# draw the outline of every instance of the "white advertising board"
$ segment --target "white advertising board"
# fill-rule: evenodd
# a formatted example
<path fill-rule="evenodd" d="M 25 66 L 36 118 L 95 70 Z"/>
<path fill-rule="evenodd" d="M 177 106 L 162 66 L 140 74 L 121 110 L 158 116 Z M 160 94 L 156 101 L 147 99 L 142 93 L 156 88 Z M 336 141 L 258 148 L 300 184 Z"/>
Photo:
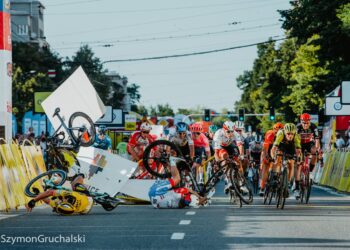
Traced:
<path fill-rule="evenodd" d="M 56 108 L 60 108 L 60 114 L 64 119 L 67 124 L 70 116 L 75 112 L 83 112 L 91 118 L 94 123 L 107 111 L 102 101 L 85 73 L 80 66 L 64 83 L 60 86 L 46 99 L 42 102 L 42 106 L 45 112 L 53 126 L 56 130 L 60 124 L 60 122 L 57 117 L 53 117 Z"/>
<path fill-rule="evenodd" d="M 97 119 L 96 124 L 98 124 L 111 123 L 113 119 L 113 111 L 112 106 L 106 106 L 106 111 L 102 117 L 98 120 Z"/>
<path fill-rule="evenodd" d="M 12 138 L 12 60 L 11 51 L 0 50 L 0 126 L 5 126 L 5 139 L 8 140 Z"/>
<path fill-rule="evenodd" d="M 350 81 L 343 81 L 341 85 L 341 103 L 346 105 L 350 105 Z"/>
<path fill-rule="evenodd" d="M 330 116 L 337 116 L 350 115 L 350 105 L 343 105 L 341 102 L 341 98 L 339 97 L 328 97 L 327 96 L 326 101 L 325 115 Z"/>
<path fill-rule="evenodd" d="M 131 175 L 135 170 L 137 166 L 137 163 L 126 159 L 119 156 L 115 154 L 109 153 L 108 151 L 91 147 L 81 147 L 78 154 L 78 158 L 80 165 L 78 172 L 84 174 L 85 176 L 84 182 L 90 186 L 89 190 L 97 192 L 105 192 L 112 196 L 119 192 L 126 183 Z"/>

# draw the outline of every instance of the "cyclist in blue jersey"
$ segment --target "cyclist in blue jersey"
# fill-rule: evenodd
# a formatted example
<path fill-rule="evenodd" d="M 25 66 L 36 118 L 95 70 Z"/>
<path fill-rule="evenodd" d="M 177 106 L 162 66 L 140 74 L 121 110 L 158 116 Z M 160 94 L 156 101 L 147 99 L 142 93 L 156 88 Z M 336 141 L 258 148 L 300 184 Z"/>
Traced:
<path fill-rule="evenodd" d="M 101 124 L 98 129 L 98 134 L 96 134 L 96 137 L 95 142 L 93 145 L 93 147 L 98 148 L 105 150 L 108 150 L 110 153 L 112 149 L 112 142 L 110 137 L 106 134 L 107 130 L 106 126 L 102 126 Z"/>

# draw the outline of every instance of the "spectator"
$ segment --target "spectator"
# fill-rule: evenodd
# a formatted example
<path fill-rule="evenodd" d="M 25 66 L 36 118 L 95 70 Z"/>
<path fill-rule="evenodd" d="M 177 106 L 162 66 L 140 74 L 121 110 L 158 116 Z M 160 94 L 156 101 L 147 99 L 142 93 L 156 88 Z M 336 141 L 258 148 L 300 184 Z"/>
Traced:
<path fill-rule="evenodd" d="M 350 137 L 350 121 L 349 119 L 349 124 L 348 128 L 345 133 L 345 138 L 346 136 Z"/>
<path fill-rule="evenodd" d="M 339 134 L 341 133 L 336 133 L 336 143 L 335 141 L 336 145 L 336 148 L 339 149 L 344 148 L 345 146 L 345 142 L 341 135 Z"/>

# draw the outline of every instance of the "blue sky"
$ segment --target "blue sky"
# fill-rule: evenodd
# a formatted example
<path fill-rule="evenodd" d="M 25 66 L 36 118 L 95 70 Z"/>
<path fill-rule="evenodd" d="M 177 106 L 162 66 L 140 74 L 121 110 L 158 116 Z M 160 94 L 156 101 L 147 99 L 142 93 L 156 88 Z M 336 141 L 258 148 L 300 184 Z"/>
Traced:
<path fill-rule="evenodd" d="M 201 0 L 179 1 L 151 0 L 147 1 L 135 0 L 124 1 L 110 0 L 41 0 L 45 7 L 45 35 L 53 50 L 57 52 L 62 56 L 71 56 L 77 51 L 81 44 L 89 44 L 95 53 L 102 61 L 172 55 L 219 49 L 266 41 L 269 37 L 280 38 L 284 35 L 277 9 L 289 9 L 289 0 Z M 251 69 L 253 62 L 256 57 L 256 46 L 246 48 L 203 55 L 167 59 L 132 62 L 106 63 L 105 67 L 110 71 L 115 71 L 122 75 L 127 76 L 130 82 L 139 84 L 142 97 L 140 103 L 146 106 L 169 103 L 175 110 L 179 108 L 193 108 L 199 106 L 219 111 L 224 108 L 232 110 L 235 102 L 240 98 L 240 91 L 236 86 L 236 78 L 246 70 Z"/>

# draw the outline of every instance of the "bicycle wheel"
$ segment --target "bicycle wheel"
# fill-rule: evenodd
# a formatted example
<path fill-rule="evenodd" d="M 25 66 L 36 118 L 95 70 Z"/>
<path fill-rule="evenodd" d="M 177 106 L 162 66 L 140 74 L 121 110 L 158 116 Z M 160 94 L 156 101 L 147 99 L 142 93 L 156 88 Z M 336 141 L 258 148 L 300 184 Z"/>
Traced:
<path fill-rule="evenodd" d="M 43 180 L 47 179 L 46 180 L 50 179 L 53 174 L 57 174 L 60 175 L 61 179 L 61 181 L 55 186 L 60 186 L 66 181 L 67 175 L 63 170 L 57 170 L 51 170 L 41 174 L 36 177 L 29 182 L 26 186 L 24 192 L 26 196 L 31 197 L 36 197 L 41 190 L 39 189 L 45 190 L 46 186 L 45 181 Z M 40 180 L 42 182 L 37 182 Z M 46 178 L 43 177 L 48 177 Z"/>
<path fill-rule="evenodd" d="M 70 135 L 74 141 L 75 144 L 78 144 L 84 147 L 87 147 L 92 145 L 95 141 L 96 132 L 94 123 L 88 115 L 82 112 L 74 112 L 69 119 L 69 123 L 68 124 L 70 129 L 69 131 Z"/>
<path fill-rule="evenodd" d="M 310 181 L 309 173 L 308 171 L 306 177 L 307 183 L 306 181 L 307 186 L 305 187 L 307 187 L 305 197 L 305 203 L 308 204 L 309 202 L 310 197 L 311 193 L 312 185 L 312 181 Z"/>
<path fill-rule="evenodd" d="M 266 204 L 268 200 L 268 198 L 270 194 L 270 188 L 268 184 L 267 184 L 265 188 L 265 190 L 263 200 L 263 204 Z"/>
<path fill-rule="evenodd" d="M 161 178 L 167 178 L 171 177 L 169 166 L 170 166 L 170 156 L 175 156 L 182 158 L 182 154 L 178 148 L 175 144 L 169 141 L 165 140 L 158 140 L 153 142 L 147 146 L 144 152 L 143 159 L 143 164 L 147 171 L 152 175 Z"/>
<path fill-rule="evenodd" d="M 243 174 L 242 174 L 237 170 L 235 166 L 231 167 L 230 168 L 230 179 L 235 191 L 237 195 L 243 203 L 247 204 L 251 204 L 253 200 L 253 193 L 252 188 L 248 183 L 245 178 Z"/>
<path fill-rule="evenodd" d="M 281 199 L 281 209 L 284 209 L 285 204 L 287 196 L 288 196 L 288 177 L 287 168 L 284 168 L 283 172 L 282 173 L 282 182 Z"/>

